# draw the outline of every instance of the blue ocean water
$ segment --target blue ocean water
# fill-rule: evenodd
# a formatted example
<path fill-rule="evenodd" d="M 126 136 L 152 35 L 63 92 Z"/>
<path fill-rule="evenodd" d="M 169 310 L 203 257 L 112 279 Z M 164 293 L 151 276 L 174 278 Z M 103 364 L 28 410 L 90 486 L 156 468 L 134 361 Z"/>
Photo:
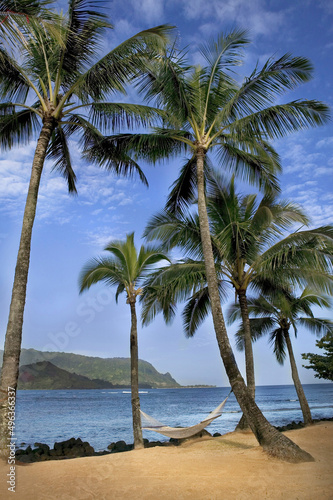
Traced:
<path fill-rule="evenodd" d="M 123 440 L 129 443 L 133 442 L 130 391 L 116 390 L 66 390 L 52 391 L 18 391 L 16 409 L 16 436 L 18 446 L 23 442 L 32 445 L 37 441 L 53 446 L 54 442 L 61 441 L 74 437 L 87 441 L 98 451 L 106 449 L 111 442 Z M 182 389 L 150 389 L 140 391 L 141 409 L 167 425 L 176 426 L 191 426 L 203 420 L 229 393 L 229 388 L 186 388 Z M 302 416 L 294 385 L 282 386 L 259 386 L 256 390 L 256 401 L 267 419 L 274 425 L 279 426 L 302 420 Z M 314 419 L 333 417 L 333 383 L 328 384 L 303 385 Z M 207 430 L 212 433 L 218 432 L 222 434 L 233 431 L 241 415 L 239 406 L 233 394 L 231 394 L 224 409 L 223 415 L 212 423 Z M 150 440 L 168 440 L 162 436 L 150 431 L 144 431 L 144 437 Z"/>

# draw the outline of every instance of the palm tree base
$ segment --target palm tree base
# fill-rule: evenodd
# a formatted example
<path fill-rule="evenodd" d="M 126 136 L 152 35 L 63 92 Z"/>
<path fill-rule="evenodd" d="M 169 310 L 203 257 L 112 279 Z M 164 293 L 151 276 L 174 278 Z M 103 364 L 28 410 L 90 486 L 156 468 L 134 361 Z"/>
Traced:
<path fill-rule="evenodd" d="M 266 453 L 272 457 L 291 463 L 315 462 L 315 460 L 310 454 L 302 449 L 288 438 L 281 433 L 275 443 L 270 442 L 266 447 L 263 443 L 262 445 L 263 449 Z"/>
<path fill-rule="evenodd" d="M 235 431 L 251 430 L 248 422 L 244 414 L 243 414 L 235 429 Z"/>

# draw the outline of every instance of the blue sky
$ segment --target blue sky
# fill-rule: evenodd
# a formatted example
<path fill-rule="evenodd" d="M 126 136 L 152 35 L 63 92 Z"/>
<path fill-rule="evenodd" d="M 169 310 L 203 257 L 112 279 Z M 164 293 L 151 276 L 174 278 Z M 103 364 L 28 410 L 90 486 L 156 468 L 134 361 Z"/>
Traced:
<path fill-rule="evenodd" d="M 115 305 L 114 291 L 98 284 L 79 297 L 77 284 L 79 272 L 88 259 L 101 254 L 103 247 L 113 239 L 124 239 L 127 233 L 135 231 L 137 245 L 142 244 L 141 235 L 148 219 L 163 207 L 170 185 L 176 178 L 180 162 L 165 162 L 154 167 L 142 164 L 150 186 L 146 188 L 136 179 L 117 178 L 81 160 L 77 144 L 72 142 L 71 151 L 78 180 L 78 197 L 69 197 L 63 179 L 51 171 L 52 164 L 46 164 L 41 186 L 32 243 L 31 263 L 23 332 L 23 347 L 44 350 L 54 350 L 106 357 L 129 357 L 130 316 L 124 295 Z M 261 64 L 272 55 L 278 57 L 287 52 L 308 57 L 315 67 L 313 80 L 283 97 L 283 101 L 304 98 L 321 100 L 332 106 L 333 3 L 315 0 L 278 1 L 258 0 L 190 0 L 117 0 L 104 3 L 115 29 L 110 32 L 102 50 L 107 50 L 142 29 L 166 23 L 177 26 L 181 47 L 188 46 L 191 62 L 200 63 L 199 44 L 208 38 L 236 26 L 249 29 L 253 42 L 246 50 L 245 65 L 239 69 L 242 76 L 249 75 L 257 63 Z M 312 218 L 314 226 L 333 223 L 333 122 L 326 126 L 292 135 L 275 143 L 283 164 L 281 183 L 283 196 L 301 204 Z M 139 330 L 139 357 L 150 362 L 162 373 L 169 371 L 181 384 L 214 384 L 222 387 L 228 383 L 219 353 L 211 320 L 205 322 L 193 339 L 185 339 L 179 314 L 171 326 L 165 326 L 160 316 L 149 327 Z M 0 154 L 0 240 L 2 271 L 0 278 L 0 346 L 3 346 L 24 206 L 35 141 L 26 146 Z M 292 384 L 288 362 L 282 368 L 275 360 L 265 338 L 254 344 L 257 384 Z M 315 336 L 299 330 L 294 346 L 302 382 L 307 383 L 315 382 L 312 370 L 303 370 L 300 352 L 315 352 Z M 235 352 L 240 369 L 244 369 L 243 354 Z M 318 315 L 333 318 L 328 311 L 319 311 Z M 129 100 L 136 99 L 135 93 L 129 89 Z M 228 328 L 232 345 L 234 328 Z"/>

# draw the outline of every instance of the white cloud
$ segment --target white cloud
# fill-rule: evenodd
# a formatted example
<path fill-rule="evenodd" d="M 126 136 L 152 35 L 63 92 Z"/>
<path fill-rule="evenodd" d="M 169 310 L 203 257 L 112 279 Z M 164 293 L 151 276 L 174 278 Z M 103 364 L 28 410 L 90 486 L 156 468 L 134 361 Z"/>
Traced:
<path fill-rule="evenodd" d="M 317 177 L 325 175 L 332 175 L 333 173 L 333 171 L 331 167 L 317 167 L 314 172 L 313 174 L 316 178 Z"/>
<path fill-rule="evenodd" d="M 176 5 L 182 4 L 185 16 L 189 19 L 215 20 L 217 24 L 229 22 L 236 24 L 238 26 L 247 26 L 254 36 L 261 34 L 269 35 L 270 33 L 278 31 L 282 27 L 285 20 L 285 14 L 281 9 L 277 12 L 270 11 L 262 0 L 253 0 L 251 3 L 246 0 L 209 0 L 193 0 L 190 2 L 187 0 L 177 0 Z M 207 22 L 202 24 L 202 29 L 206 31 Z"/>
<path fill-rule="evenodd" d="M 317 142 L 316 145 L 317 148 L 322 148 L 333 144 L 333 137 L 327 137 Z"/>
<path fill-rule="evenodd" d="M 87 244 L 93 247 L 94 251 L 98 253 L 99 252 L 101 253 L 104 248 L 111 242 L 109 241 L 125 239 L 125 232 L 114 232 L 109 228 L 103 227 L 99 227 L 92 231 L 88 231 L 85 235 L 85 239 Z"/>
<path fill-rule="evenodd" d="M 135 0 L 132 0 L 132 5 L 137 12 L 138 13 L 148 21 L 146 22 L 152 22 L 159 21 L 163 15 L 164 9 L 164 4 L 163 0 L 142 0 L 139 2 Z"/>

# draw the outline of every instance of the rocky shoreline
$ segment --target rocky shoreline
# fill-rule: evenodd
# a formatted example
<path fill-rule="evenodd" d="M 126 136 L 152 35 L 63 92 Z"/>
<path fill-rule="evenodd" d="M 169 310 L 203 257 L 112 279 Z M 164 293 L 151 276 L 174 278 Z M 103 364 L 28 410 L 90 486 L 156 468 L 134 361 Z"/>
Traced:
<path fill-rule="evenodd" d="M 46 444 L 36 442 L 33 449 L 30 445 L 25 449 L 20 449 L 16 450 L 16 458 L 17 462 L 28 463 L 43 461 L 68 459 L 91 456 L 99 456 L 128 451 L 133 450 L 133 444 L 128 444 L 124 441 L 119 441 L 110 443 L 105 451 L 96 452 L 92 446 L 88 442 L 84 442 L 79 438 L 74 438 L 64 441 L 55 443 L 52 449 Z M 168 441 L 150 441 L 144 438 L 144 444 L 145 448 L 149 448 L 159 446 L 177 446 L 186 440 L 172 439 Z M 294 421 L 285 426 L 279 427 L 275 427 L 281 432 L 305 427 L 304 423 L 300 421 L 297 423 Z M 189 439 L 191 439 L 205 436 L 218 437 L 222 435 L 219 433 L 214 433 L 212 436 L 208 431 L 204 430 Z M 314 420 L 314 424 L 321 421 L 333 421 L 333 417 Z"/>

